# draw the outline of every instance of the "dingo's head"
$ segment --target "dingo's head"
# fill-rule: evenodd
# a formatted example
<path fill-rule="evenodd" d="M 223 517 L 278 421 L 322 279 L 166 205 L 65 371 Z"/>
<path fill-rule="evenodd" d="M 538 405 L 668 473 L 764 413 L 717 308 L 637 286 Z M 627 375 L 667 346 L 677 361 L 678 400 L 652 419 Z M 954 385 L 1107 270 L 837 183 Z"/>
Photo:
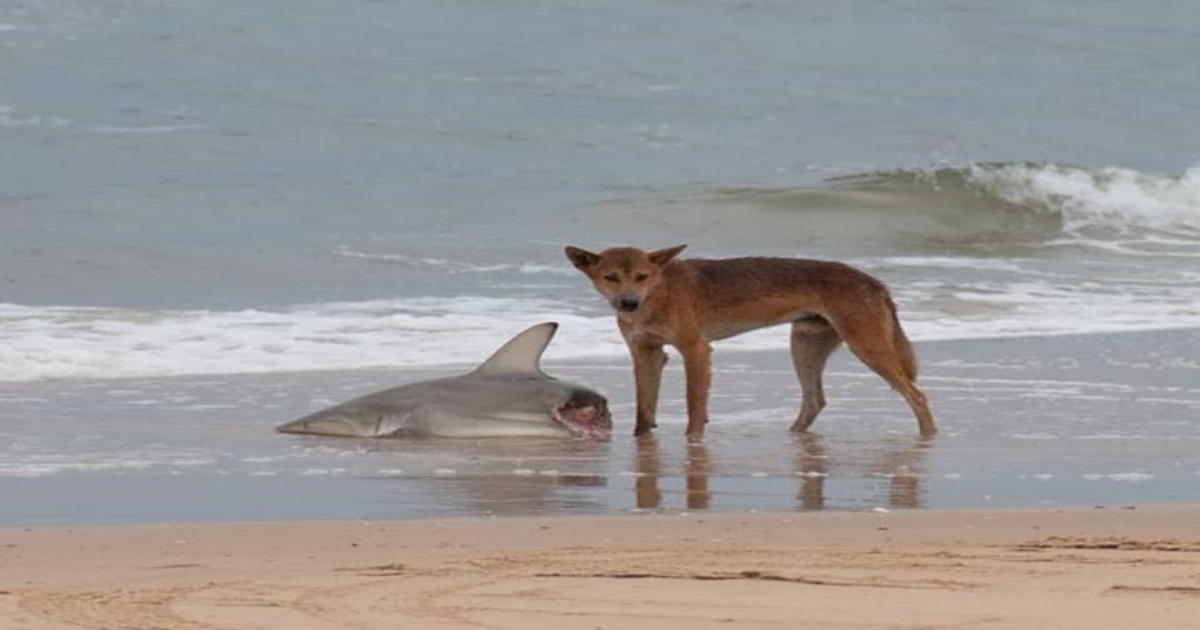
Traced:
<path fill-rule="evenodd" d="M 685 249 L 686 244 L 673 247 L 648 252 L 634 247 L 620 247 L 607 249 L 597 254 L 572 246 L 566 246 L 565 252 L 569 260 L 592 281 L 597 291 L 604 296 L 619 313 L 634 313 L 645 299 L 661 282 L 663 268 Z"/>

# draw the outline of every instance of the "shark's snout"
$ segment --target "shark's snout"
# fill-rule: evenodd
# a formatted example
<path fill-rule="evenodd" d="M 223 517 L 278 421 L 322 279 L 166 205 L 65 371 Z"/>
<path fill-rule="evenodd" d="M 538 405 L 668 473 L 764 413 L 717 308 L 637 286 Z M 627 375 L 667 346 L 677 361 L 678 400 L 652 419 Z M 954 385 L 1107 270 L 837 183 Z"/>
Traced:
<path fill-rule="evenodd" d="M 554 418 L 576 437 L 601 438 L 606 438 L 610 435 L 612 426 L 611 416 L 607 406 L 607 400 L 602 396 L 594 392 L 580 389 L 576 391 L 565 401 L 556 407 L 553 414 Z"/>

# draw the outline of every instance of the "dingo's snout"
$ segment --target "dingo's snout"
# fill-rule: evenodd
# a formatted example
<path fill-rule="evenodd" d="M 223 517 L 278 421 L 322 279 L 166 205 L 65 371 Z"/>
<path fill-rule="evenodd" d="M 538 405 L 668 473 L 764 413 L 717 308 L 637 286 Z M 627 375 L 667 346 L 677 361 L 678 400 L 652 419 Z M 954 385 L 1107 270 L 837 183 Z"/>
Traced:
<path fill-rule="evenodd" d="M 640 304 L 640 300 L 637 295 L 629 294 L 621 294 L 615 301 L 615 307 L 622 312 L 633 312 L 637 310 Z"/>

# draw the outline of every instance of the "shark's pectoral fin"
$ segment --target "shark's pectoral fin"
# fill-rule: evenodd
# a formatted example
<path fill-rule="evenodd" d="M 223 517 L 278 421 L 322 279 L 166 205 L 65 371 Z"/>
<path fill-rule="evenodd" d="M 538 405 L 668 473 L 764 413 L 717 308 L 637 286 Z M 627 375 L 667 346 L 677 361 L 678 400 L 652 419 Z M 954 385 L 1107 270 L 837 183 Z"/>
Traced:
<path fill-rule="evenodd" d="M 522 374 L 544 376 L 540 368 L 540 358 L 556 332 L 558 324 L 554 322 L 547 322 L 533 326 L 514 337 L 501 347 L 471 374 L 492 376 L 508 374 Z"/>

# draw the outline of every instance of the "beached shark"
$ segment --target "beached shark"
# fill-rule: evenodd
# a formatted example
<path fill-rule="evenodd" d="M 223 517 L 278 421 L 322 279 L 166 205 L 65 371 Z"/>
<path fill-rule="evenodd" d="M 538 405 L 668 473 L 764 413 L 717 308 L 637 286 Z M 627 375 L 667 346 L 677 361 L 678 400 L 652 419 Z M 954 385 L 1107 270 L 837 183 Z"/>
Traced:
<path fill-rule="evenodd" d="M 591 389 L 551 377 L 540 369 L 540 358 L 557 330 L 557 323 L 549 322 L 536 325 L 515 336 L 472 372 L 463 375 L 411 383 L 364 396 L 278 426 L 276 431 L 288 433 L 357 437 L 503 437 L 529 436 L 606 438 L 611 432 L 611 421 L 606 399 Z"/>

